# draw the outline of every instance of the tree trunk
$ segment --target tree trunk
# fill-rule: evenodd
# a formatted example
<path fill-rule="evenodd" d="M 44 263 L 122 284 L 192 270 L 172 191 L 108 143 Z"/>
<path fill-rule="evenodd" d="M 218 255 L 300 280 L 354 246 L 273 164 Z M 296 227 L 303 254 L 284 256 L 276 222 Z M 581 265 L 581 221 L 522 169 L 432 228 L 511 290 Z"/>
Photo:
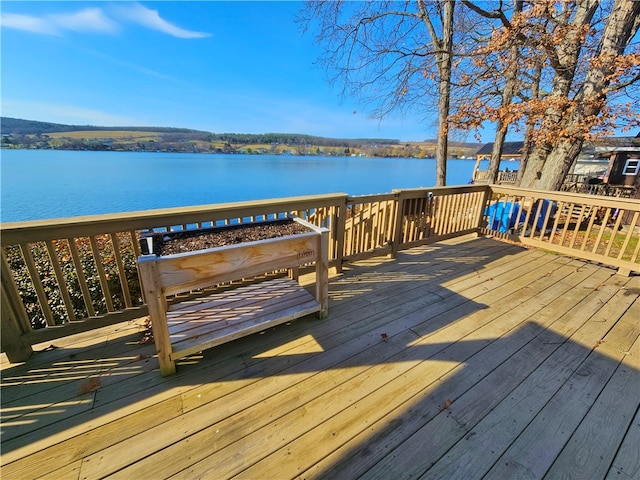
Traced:
<path fill-rule="evenodd" d="M 555 191 L 560 189 L 574 161 L 579 154 L 583 144 L 583 140 L 579 139 L 562 139 L 557 143 L 552 152 L 547 159 L 544 169 L 536 185 L 536 189 Z"/>
<path fill-rule="evenodd" d="M 442 39 L 432 38 L 433 45 L 437 51 L 436 55 L 439 78 L 438 123 L 438 134 L 435 153 L 436 159 L 436 186 L 442 186 L 446 185 L 446 175 L 448 152 L 448 141 L 452 63 L 453 33 L 453 28 L 455 0 L 444 0 L 443 16 L 442 21 Z"/>
<path fill-rule="evenodd" d="M 493 148 L 489 164 L 488 175 L 488 183 L 493 184 L 497 182 L 497 180 L 502 152 L 503 147 L 507 132 L 507 128 L 502 126 L 499 120 L 494 141 Z"/>
<path fill-rule="evenodd" d="M 503 108 L 512 104 L 516 88 L 518 67 L 518 58 L 520 51 L 518 44 L 514 43 L 509 50 L 509 62 L 508 67 L 505 73 L 505 83 L 502 94 L 501 104 Z M 497 122 L 496 133 L 488 171 L 488 183 L 493 184 L 497 181 L 504 142 L 508 131 L 508 123 L 504 122 L 501 115 Z M 521 0 L 514 0 L 514 9 L 512 19 L 515 19 L 522 11 L 523 4 Z"/>
<path fill-rule="evenodd" d="M 554 99 L 565 100 L 569 98 L 582 45 L 581 30 L 585 25 L 589 25 L 595 14 L 599 4 L 599 0 L 587 0 L 578 5 L 576 13 L 561 43 L 555 50 L 555 55 L 550 59 L 555 71 L 553 83 L 549 98 Z M 548 137 L 556 138 L 553 132 L 557 132 L 562 123 L 566 113 L 563 100 L 558 103 L 549 101 L 549 106 L 545 112 L 540 129 L 543 134 L 543 140 L 537 142 L 528 160 L 527 167 L 519 185 L 525 188 L 541 188 L 539 181 L 549 154 L 553 151 L 555 142 Z"/>
<path fill-rule="evenodd" d="M 440 85 L 438 107 L 438 133 L 435 153 L 436 161 L 436 186 L 446 186 L 446 174 L 448 151 L 448 138 L 450 97 L 449 94 L 449 81 L 441 81 Z"/>
<path fill-rule="evenodd" d="M 535 122 L 534 118 L 529 118 L 527 122 L 527 126 L 525 134 L 525 139 L 521 155 L 516 184 L 521 187 L 524 174 L 526 172 L 529 162 L 530 155 L 534 144 Z M 540 84 L 542 73 L 542 64 L 537 62 L 532 80 L 531 97 L 533 99 L 540 99 Z"/>

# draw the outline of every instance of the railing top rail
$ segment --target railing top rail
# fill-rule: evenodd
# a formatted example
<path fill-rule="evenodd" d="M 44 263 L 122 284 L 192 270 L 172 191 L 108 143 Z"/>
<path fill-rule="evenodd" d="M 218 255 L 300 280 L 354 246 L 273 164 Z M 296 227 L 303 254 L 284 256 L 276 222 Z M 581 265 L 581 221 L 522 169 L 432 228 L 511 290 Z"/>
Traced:
<path fill-rule="evenodd" d="M 273 213 L 283 208 L 290 210 L 301 210 L 345 203 L 348 196 L 345 192 L 326 194 L 312 195 L 205 205 L 181 207 L 76 217 L 4 223 L 0 223 L 0 239 L 2 247 L 31 242 L 53 240 L 75 236 L 86 236 L 152 228 L 161 226 L 185 224 Z"/>
<path fill-rule="evenodd" d="M 419 198 L 424 197 L 431 192 L 434 196 L 443 195 L 449 195 L 463 192 L 468 193 L 486 191 L 488 187 L 487 185 L 469 184 L 464 185 L 441 187 L 423 187 L 417 188 L 395 189 L 390 193 L 358 195 L 349 196 L 347 199 L 347 204 L 360 203 L 369 203 L 395 199 L 401 196 L 404 198 Z"/>
<path fill-rule="evenodd" d="M 393 200 L 397 198 L 397 193 L 381 193 L 379 194 L 370 194 L 349 196 L 347 199 L 347 204 L 360 203 L 370 203 L 382 201 Z"/>
<path fill-rule="evenodd" d="M 491 184 L 489 186 L 493 192 L 510 194 L 522 196 L 529 196 L 543 198 L 551 200 L 559 200 L 577 203 L 588 203 L 596 206 L 620 208 L 635 210 L 640 208 L 640 200 L 621 197 L 609 197 L 598 195 L 591 195 L 580 193 L 527 189 L 502 185 L 497 185 Z"/>
<path fill-rule="evenodd" d="M 467 193 L 484 191 L 488 188 L 487 185 L 471 184 L 465 184 L 465 185 L 438 187 L 429 187 L 413 188 L 393 190 L 394 193 L 398 193 L 407 196 L 423 195 L 430 192 L 435 195 L 446 195 L 459 193 L 463 192 Z"/>

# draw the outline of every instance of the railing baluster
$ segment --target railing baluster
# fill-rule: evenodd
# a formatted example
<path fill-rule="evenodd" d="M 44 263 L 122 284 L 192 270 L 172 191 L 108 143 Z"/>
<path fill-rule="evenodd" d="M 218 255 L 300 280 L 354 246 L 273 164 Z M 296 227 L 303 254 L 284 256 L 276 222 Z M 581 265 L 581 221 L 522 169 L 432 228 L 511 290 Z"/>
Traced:
<path fill-rule="evenodd" d="M 115 311 L 104 268 L 100 250 L 98 247 L 95 236 L 90 236 L 90 241 L 93 257 L 98 274 L 99 281 L 107 309 L 109 313 Z"/>
<path fill-rule="evenodd" d="M 574 228 L 573 233 L 569 247 L 571 249 L 573 249 L 578 236 L 579 228 L 583 221 L 583 216 L 585 215 L 586 205 L 583 203 L 581 207 L 580 212 L 577 219 L 576 220 L 576 224 Z"/>
<path fill-rule="evenodd" d="M 82 265 L 82 263 L 75 240 L 72 238 L 68 238 L 67 241 L 70 249 L 78 280 L 86 310 L 89 317 L 95 316 L 95 312 L 92 300 Z"/>
<path fill-rule="evenodd" d="M 624 210 L 619 210 L 614 224 L 612 233 L 604 254 L 605 257 L 609 257 L 612 247 L 615 242 L 621 224 L 622 218 L 624 215 Z"/>
<path fill-rule="evenodd" d="M 441 207 L 439 213 L 439 221 L 437 233 L 439 235 L 445 235 L 447 232 L 447 227 L 451 213 L 450 212 L 450 205 L 451 199 L 450 195 L 445 195 L 438 197 L 441 203 Z"/>
<path fill-rule="evenodd" d="M 630 260 L 630 261 L 632 264 L 636 264 L 637 261 L 638 263 L 638 259 L 640 252 L 640 239 L 636 244 L 636 246 L 634 250 L 634 252 Z"/>
<path fill-rule="evenodd" d="M 597 239 L 594 243 L 594 245 L 592 249 L 592 253 L 596 253 L 601 241 L 608 222 L 609 216 L 611 212 L 611 208 L 606 208 L 604 217 L 601 222 L 598 235 L 597 234 Z M 585 237 L 585 244 L 587 239 L 589 237 Z"/>
<path fill-rule="evenodd" d="M 559 245 L 564 246 L 564 243 L 572 217 L 574 208 L 576 204 L 572 202 L 570 205 L 569 210 L 567 214 L 563 228 L 562 234 L 560 240 Z"/>
<path fill-rule="evenodd" d="M 580 246 L 580 251 L 586 251 L 587 241 L 590 237 L 597 217 L 598 209 L 596 208 L 591 208 L 589 218 L 589 222 L 586 230 L 582 239 L 582 242 Z M 597 247 L 597 242 L 596 245 Z"/>
<path fill-rule="evenodd" d="M 52 264 L 57 284 L 67 313 L 68 321 L 75 321 L 76 319 L 72 301 L 67 287 L 64 274 L 60 265 L 57 248 L 54 246 L 52 241 L 46 241 L 46 246 L 49 257 Z"/>
<path fill-rule="evenodd" d="M 52 312 L 40 277 L 40 273 L 37 268 L 32 253 L 30 244 L 21 244 L 20 249 L 26 266 L 30 276 L 32 285 L 36 293 L 40 309 L 48 326 L 52 326 L 56 325 L 56 322 Z"/>
<path fill-rule="evenodd" d="M 547 241 L 551 244 L 554 244 L 554 237 L 558 227 L 561 216 L 561 213 L 564 208 L 564 202 L 560 201 L 556 205 L 554 222 L 549 236 L 549 241 Z"/>
<path fill-rule="evenodd" d="M 433 225 L 433 231 L 435 236 L 441 234 L 442 214 L 443 207 L 442 202 L 442 197 L 434 194 L 433 201 L 434 220 Z"/>
<path fill-rule="evenodd" d="M 621 260 L 629 245 L 634 232 L 635 226 L 637 225 L 639 216 L 640 216 L 640 211 L 636 211 L 634 214 L 624 241 L 619 253 L 617 259 Z M 637 243 L 640 245 L 640 239 Z M 619 215 L 621 219 L 623 215 Z"/>
<path fill-rule="evenodd" d="M 119 278 L 124 300 L 125 308 L 130 308 L 132 305 L 131 298 L 124 265 L 120 251 L 120 242 L 116 234 L 112 233 L 110 237 L 114 250 L 114 256 L 119 275 Z"/>

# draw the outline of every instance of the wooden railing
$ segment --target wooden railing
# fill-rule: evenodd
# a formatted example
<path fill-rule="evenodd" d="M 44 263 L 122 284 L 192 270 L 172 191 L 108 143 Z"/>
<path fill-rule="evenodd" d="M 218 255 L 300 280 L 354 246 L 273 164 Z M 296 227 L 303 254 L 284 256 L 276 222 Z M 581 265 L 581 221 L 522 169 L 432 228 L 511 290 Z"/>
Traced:
<path fill-rule="evenodd" d="M 1 225 L 2 269 L 1 275 L 2 291 L 2 348 L 12 360 L 27 357 L 33 344 L 146 315 L 147 311 L 141 291 L 136 259 L 140 255 L 139 238 L 141 233 L 150 230 L 158 231 L 183 230 L 205 226 L 239 223 L 283 216 L 292 213 L 304 217 L 313 217 L 314 223 L 332 227 L 330 245 L 336 262 L 338 249 L 338 219 L 344 216 L 347 194 L 331 194 L 253 202 L 243 202 L 184 208 L 177 208 L 97 216 L 11 223 Z"/>
<path fill-rule="evenodd" d="M 632 271 L 640 271 L 640 201 L 632 199 L 597 196 L 560 192 L 548 192 L 491 185 L 492 196 L 485 209 L 485 222 L 481 232 L 517 241 L 523 244 L 550 250 L 558 253 L 601 263 L 619 268 L 621 273 L 628 274 Z"/>
<path fill-rule="evenodd" d="M 0 226 L 2 254 L 2 349 L 12 361 L 19 361 L 29 356 L 33 344 L 146 315 L 147 311 L 141 289 L 137 266 L 140 234 L 151 229 L 155 231 L 181 230 L 205 226 L 238 223 L 278 217 L 293 213 L 316 225 L 329 228 L 329 265 L 340 271 L 344 263 L 370 256 L 387 254 L 395 256 L 399 250 L 471 233 L 483 233 L 618 267 L 624 273 L 640 270 L 639 249 L 640 201 L 554 192 L 541 192 L 494 185 L 470 185 L 458 187 L 401 190 L 379 195 L 349 196 L 345 194 L 332 194 L 96 216 L 4 224 Z"/>
<path fill-rule="evenodd" d="M 571 193 L 582 193 L 592 195 L 597 195 L 613 197 L 628 198 L 633 198 L 636 192 L 636 188 L 633 186 L 617 185 L 612 185 L 601 183 L 589 183 L 589 180 L 581 182 L 564 182 L 560 190 Z"/>
<path fill-rule="evenodd" d="M 496 183 L 500 185 L 514 185 L 517 183 L 518 171 L 499 171 L 497 176 Z M 473 182 L 476 183 L 484 184 L 488 183 L 489 177 L 489 170 L 477 170 L 474 175 Z"/>

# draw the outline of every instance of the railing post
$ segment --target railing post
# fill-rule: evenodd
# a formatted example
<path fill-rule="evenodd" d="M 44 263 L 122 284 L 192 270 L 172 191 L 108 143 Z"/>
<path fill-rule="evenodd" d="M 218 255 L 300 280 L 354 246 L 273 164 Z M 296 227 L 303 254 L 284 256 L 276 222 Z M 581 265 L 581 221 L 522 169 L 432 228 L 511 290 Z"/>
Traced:
<path fill-rule="evenodd" d="M 2 342 L 2 346 L 1 350 L 5 352 L 10 362 L 15 363 L 21 362 L 27 360 L 33 353 L 31 346 L 22 339 L 22 333 L 19 327 L 19 323 L 15 317 L 8 303 L 8 300 L 3 285 L 1 299 L 2 318 L 0 322 L 1 328 L 0 334 Z"/>
<path fill-rule="evenodd" d="M 492 194 L 492 190 L 491 185 L 486 185 L 482 193 L 482 198 L 477 214 L 474 227 L 477 229 L 476 233 L 479 237 L 481 234 L 482 224 L 484 216 L 484 211 L 486 207 L 490 197 Z"/>
<path fill-rule="evenodd" d="M 394 229 L 392 239 L 390 258 L 397 258 L 398 251 L 399 251 L 402 238 L 403 217 L 404 209 L 404 204 L 405 200 L 404 196 L 400 190 L 394 190 L 393 192 L 396 197 L 396 216 L 394 225 Z"/>
<path fill-rule="evenodd" d="M 344 197 L 341 203 L 336 206 L 335 227 L 333 234 L 335 239 L 335 243 L 336 269 L 336 273 L 342 273 L 343 268 L 345 239 L 346 221 L 347 207 L 348 197 Z"/>
<path fill-rule="evenodd" d="M 316 261 L 316 299 L 320 305 L 320 310 L 318 313 L 318 318 L 323 319 L 328 316 L 329 303 L 328 290 L 329 292 L 328 275 L 328 255 L 329 231 L 325 229 L 321 233 L 319 237 L 319 247 L 318 258 Z"/>
<path fill-rule="evenodd" d="M 19 296 L 19 294 L 14 282 L 4 253 L 2 255 L 2 262 L 0 300 L 0 307 L 2 314 L 0 320 L 1 331 L 0 332 L 2 345 L 1 350 L 5 352 L 10 362 L 15 363 L 27 360 L 32 355 L 33 351 L 30 344 L 24 341 L 21 335 L 30 329 L 29 321 Z"/>

